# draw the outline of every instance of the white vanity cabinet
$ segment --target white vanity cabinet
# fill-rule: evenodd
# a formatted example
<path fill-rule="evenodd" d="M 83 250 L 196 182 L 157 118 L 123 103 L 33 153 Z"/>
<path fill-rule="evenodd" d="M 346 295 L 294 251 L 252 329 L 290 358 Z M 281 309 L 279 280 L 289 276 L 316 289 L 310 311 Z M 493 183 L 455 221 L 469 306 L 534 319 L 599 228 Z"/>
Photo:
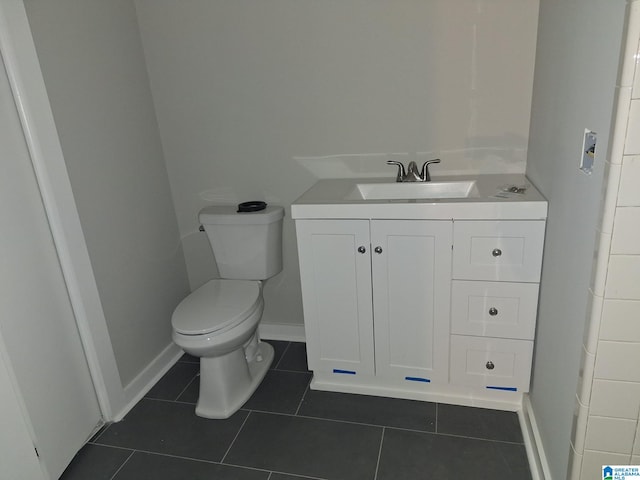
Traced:
<path fill-rule="evenodd" d="M 384 179 L 321 179 L 291 205 L 291 215 L 296 224 L 308 364 L 313 373 L 311 389 L 376 395 L 513 410 L 520 408 L 523 393 L 529 389 L 547 208 L 547 202 L 523 175 L 481 175 L 473 177 L 444 177 L 424 185 L 404 185 Z M 462 183 L 471 187 L 463 192 L 453 192 L 449 189 Z"/>
<path fill-rule="evenodd" d="M 315 372 L 340 376 L 374 376 L 385 380 L 423 384 L 448 381 L 449 331 L 448 324 L 439 320 L 449 316 L 450 297 L 452 221 L 400 220 L 296 220 L 309 368 Z"/>
<path fill-rule="evenodd" d="M 529 386 L 538 297 L 538 284 L 540 276 L 545 226 L 545 221 L 455 221 L 452 284 L 450 379 L 451 384 L 470 385 L 488 389 L 527 392 Z"/>

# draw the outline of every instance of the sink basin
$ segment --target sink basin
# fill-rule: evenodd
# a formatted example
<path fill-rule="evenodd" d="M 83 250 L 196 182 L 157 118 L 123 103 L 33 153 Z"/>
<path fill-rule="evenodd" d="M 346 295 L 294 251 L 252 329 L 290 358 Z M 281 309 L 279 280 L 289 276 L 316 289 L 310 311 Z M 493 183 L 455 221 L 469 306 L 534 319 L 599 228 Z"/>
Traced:
<path fill-rule="evenodd" d="M 469 180 L 465 181 L 452 181 L 432 182 L 424 183 L 420 182 L 394 183 L 357 183 L 347 197 L 349 199 L 376 200 L 411 199 L 465 198 L 473 195 L 477 190 L 475 187 L 475 180 Z"/>

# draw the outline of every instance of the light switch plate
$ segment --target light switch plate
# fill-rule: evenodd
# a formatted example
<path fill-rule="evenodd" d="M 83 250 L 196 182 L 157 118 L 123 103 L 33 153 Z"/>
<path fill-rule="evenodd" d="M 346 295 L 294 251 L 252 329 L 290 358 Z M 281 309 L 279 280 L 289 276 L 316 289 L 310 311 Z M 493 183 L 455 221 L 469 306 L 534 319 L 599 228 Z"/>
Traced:
<path fill-rule="evenodd" d="M 583 141 L 582 150 L 580 161 L 580 170 L 587 174 L 591 174 L 593 170 L 593 166 L 595 158 L 597 139 L 597 133 L 587 129 L 585 129 Z"/>

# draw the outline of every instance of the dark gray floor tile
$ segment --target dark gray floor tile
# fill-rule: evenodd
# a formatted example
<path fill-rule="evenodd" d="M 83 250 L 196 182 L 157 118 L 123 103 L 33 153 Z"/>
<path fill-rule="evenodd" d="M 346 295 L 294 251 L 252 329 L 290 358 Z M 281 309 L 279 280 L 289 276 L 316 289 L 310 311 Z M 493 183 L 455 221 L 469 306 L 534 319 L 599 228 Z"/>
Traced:
<path fill-rule="evenodd" d="M 198 357 L 193 356 L 187 353 L 184 353 L 182 357 L 177 361 L 182 362 L 191 363 L 195 363 L 199 364 L 200 362 L 200 358 Z"/>
<path fill-rule="evenodd" d="M 521 443 L 523 440 L 517 413 L 511 412 L 453 405 L 438 404 L 437 432 L 470 437 Z"/>
<path fill-rule="evenodd" d="M 115 477 L 114 480 L 221 480 L 268 480 L 269 472 L 260 471 L 237 467 L 233 467 L 201 461 L 178 458 L 146 453 L 136 452 Z"/>
<path fill-rule="evenodd" d="M 154 386 L 145 397 L 150 398 L 166 400 L 176 400 L 181 393 L 197 375 L 199 371 L 199 364 L 187 362 L 177 362 Z"/>
<path fill-rule="evenodd" d="M 298 414 L 306 416 L 356 422 L 377 425 L 411 429 L 435 432 L 436 404 L 428 402 L 349 394 L 309 390 L 306 394 Z"/>
<path fill-rule="evenodd" d="M 311 378 L 311 373 L 269 370 L 262 382 L 252 396 L 245 404 L 243 408 L 270 412 L 295 414 Z"/>
<path fill-rule="evenodd" d="M 112 477 L 131 455 L 134 451 L 125 449 L 90 444 L 86 444 L 76 455 L 59 480 L 110 480 Z"/>
<path fill-rule="evenodd" d="M 444 480 L 477 479 L 491 479 L 500 478 L 512 480 L 530 480 L 531 476 L 524 446 L 516 444 L 402 430 L 386 429 L 380 457 L 377 480 L 418 479 L 426 478 Z"/>
<path fill-rule="evenodd" d="M 200 376 L 196 376 L 183 391 L 177 399 L 177 401 L 195 404 L 197 403 L 199 395 L 199 390 Z"/>
<path fill-rule="evenodd" d="M 251 412 L 246 422 L 225 459 L 224 463 L 247 466 L 280 472 L 339 480 L 369 480 L 374 478 L 377 458 L 383 428 L 339 422 L 265 413 Z"/>
<path fill-rule="evenodd" d="M 274 369 L 282 357 L 283 354 L 287 347 L 288 347 L 289 343 L 288 341 L 268 340 L 263 340 L 265 343 L 269 343 L 274 349 L 274 358 L 270 367 L 272 369 Z"/>
<path fill-rule="evenodd" d="M 147 399 L 142 399 L 122 421 L 112 425 L 98 438 L 97 443 L 166 454 L 213 461 L 220 461 L 245 420 L 247 412 L 239 411 L 227 420 L 213 420 L 196 417 L 193 405 Z"/>
<path fill-rule="evenodd" d="M 307 358 L 306 353 L 306 344 L 299 342 L 291 342 L 278 363 L 275 368 L 281 370 L 308 372 Z"/>

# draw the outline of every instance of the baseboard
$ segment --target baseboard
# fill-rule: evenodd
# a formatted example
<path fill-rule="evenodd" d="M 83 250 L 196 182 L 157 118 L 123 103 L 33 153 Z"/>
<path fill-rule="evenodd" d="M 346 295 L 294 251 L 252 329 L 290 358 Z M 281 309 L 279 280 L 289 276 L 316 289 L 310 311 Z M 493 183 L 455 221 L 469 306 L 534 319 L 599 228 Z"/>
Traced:
<path fill-rule="evenodd" d="M 542 443 L 533 408 L 528 393 L 523 397 L 523 408 L 518 413 L 525 446 L 533 480 L 552 480 L 547 458 Z"/>
<path fill-rule="evenodd" d="M 260 323 L 259 330 L 260 338 L 267 340 L 280 340 L 285 341 L 306 342 L 304 325 L 296 324 L 270 324 Z"/>
<path fill-rule="evenodd" d="M 114 421 L 118 422 L 133 408 L 162 377 L 178 360 L 184 353 L 179 347 L 172 342 L 139 374 L 124 388 L 124 394 L 125 400 L 123 408 L 115 414 Z"/>

